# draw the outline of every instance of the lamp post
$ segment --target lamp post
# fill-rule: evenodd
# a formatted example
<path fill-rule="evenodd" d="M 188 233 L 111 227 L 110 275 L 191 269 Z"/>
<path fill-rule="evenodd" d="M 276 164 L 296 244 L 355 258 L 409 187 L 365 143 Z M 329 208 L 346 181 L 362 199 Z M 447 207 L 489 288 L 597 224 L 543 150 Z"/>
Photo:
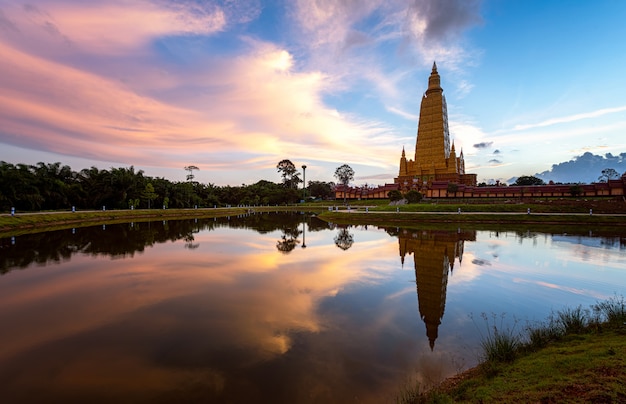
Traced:
<path fill-rule="evenodd" d="M 306 165 L 302 165 L 303 173 L 303 201 L 307 200 L 306 199 L 306 170 L 307 166 Z"/>

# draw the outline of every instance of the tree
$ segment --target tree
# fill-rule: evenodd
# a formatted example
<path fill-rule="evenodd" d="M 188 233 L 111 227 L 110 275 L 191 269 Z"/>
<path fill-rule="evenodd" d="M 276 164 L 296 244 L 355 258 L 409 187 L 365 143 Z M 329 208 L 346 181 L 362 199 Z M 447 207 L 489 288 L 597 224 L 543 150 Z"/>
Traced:
<path fill-rule="evenodd" d="M 151 201 L 155 199 L 158 195 L 155 192 L 154 187 L 151 183 L 147 183 L 147 184 L 143 193 L 142 192 L 142 197 L 147 200 L 148 204 L 148 209 L 150 209 L 151 203 Z"/>
<path fill-rule="evenodd" d="M 598 181 L 601 182 L 608 182 L 608 180 L 613 179 L 619 178 L 619 174 L 615 169 L 611 168 L 606 168 L 601 171 L 601 176 L 599 176 Z"/>
<path fill-rule="evenodd" d="M 390 200 L 390 201 L 395 202 L 400 200 L 404 197 L 402 197 L 402 193 L 398 190 L 393 190 L 388 192 L 388 196 Z"/>
<path fill-rule="evenodd" d="M 581 186 L 579 184 L 575 184 L 570 186 L 570 192 L 572 196 L 576 197 L 581 195 L 583 190 Z"/>
<path fill-rule="evenodd" d="M 406 200 L 407 198 L 408 203 L 416 203 L 420 202 L 422 198 L 422 194 L 419 192 L 415 190 L 409 190 L 405 195 Z"/>
<path fill-rule="evenodd" d="M 458 184 L 449 182 L 447 186 L 447 193 L 448 197 L 450 194 L 455 194 L 456 197 L 456 193 L 458 190 Z"/>
<path fill-rule="evenodd" d="M 541 179 L 534 176 L 522 176 L 518 177 L 514 184 L 515 185 L 521 186 L 534 185 L 545 185 L 545 182 Z"/>
<path fill-rule="evenodd" d="M 337 168 L 334 175 L 339 181 L 343 185 L 344 197 L 344 205 L 346 202 L 346 189 L 350 181 L 354 179 L 354 171 L 348 164 L 344 164 Z"/>
<path fill-rule="evenodd" d="M 315 181 L 309 181 L 308 185 L 308 189 L 309 195 L 313 196 L 313 197 L 325 199 L 333 196 L 333 190 L 334 184 L 333 182 Z"/>
<path fill-rule="evenodd" d="M 195 177 L 193 174 L 193 170 L 198 170 L 200 169 L 196 166 L 194 165 L 191 165 L 184 167 L 184 170 L 189 171 L 189 173 L 186 177 L 187 182 L 188 181 L 192 181 Z"/>
<path fill-rule="evenodd" d="M 297 170 L 294 164 L 288 159 L 285 159 L 280 161 L 277 165 L 277 170 L 281 175 L 283 179 L 283 183 L 286 187 L 291 188 L 296 188 L 298 184 L 303 181 L 299 178 Z"/>

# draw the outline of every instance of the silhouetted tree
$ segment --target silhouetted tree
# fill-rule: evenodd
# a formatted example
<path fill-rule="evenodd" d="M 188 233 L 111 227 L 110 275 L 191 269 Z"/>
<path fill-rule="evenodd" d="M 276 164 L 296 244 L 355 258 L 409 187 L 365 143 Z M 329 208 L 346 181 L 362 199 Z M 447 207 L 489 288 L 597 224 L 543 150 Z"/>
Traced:
<path fill-rule="evenodd" d="M 297 170 L 294 164 L 288 159 L 284 159 L 277 164 L 277 170 L 281 175 L 283 179 L 283 184 L 288 188 L 297 188 L 297 185 L 302 181 L 299 177 Z"/>
<path fill-rule="evenodd" d="M 186 177 L 187 182 L 188 181 L 192 181 L 195 177 L 193 174 L 194 169 L 195 170 L 199 170 L 200 169 L 196 166 L 194 165 L 190 165 L 185 167 L 184 166 L 184 170 L 189 171 L 189 173 Z"/>
<path fill-rule="evenodd" d="M 615 169 L 611 168 L 606 168 L 601 171 L 601 174 L 598 179 L 599 182 L 608 182 L 608 180 L 613 179 L 619 178 L 619 174 Z"/>
<path fill-rule="evenodd" d="M 345 251 L 346 250 L 350 248 L 353 244 L 354 241 L 353 236 L 346 228 L 341 228 L 338 233 L 334 239 L 336 246 Z"/>
<path fill-rule="evenodd" d="M 533 176 L 521 176 L 519 177 L 518 177 L 514 184 L 515 185 L 521 186 L 536 185 L 545 185 L 545 182 L 541 179 L 537 177 Z"/>
<path fill-rule="evenodd" d="M 344 195 L 344 205 L 346 202 L 346 189 L 350 181 L 354 179 L 354 171 L 348 164 L 344 164 L 337 168 L 334 175 L 339 181 L 343 185 Z"/>

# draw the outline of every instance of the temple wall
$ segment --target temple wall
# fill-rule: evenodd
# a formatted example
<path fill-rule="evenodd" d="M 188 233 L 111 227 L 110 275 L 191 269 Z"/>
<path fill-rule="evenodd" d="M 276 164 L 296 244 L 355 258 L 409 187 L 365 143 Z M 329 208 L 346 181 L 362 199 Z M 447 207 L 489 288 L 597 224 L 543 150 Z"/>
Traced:
<path fill-rule="evenodd" d="M 580 191 L 579 195 L 572 195 L 572 185 L 507 186 L 496 186 L 480 187 L 457 184 L 457 192 L 448 192 L 448 181 L 440 181 L 430 182 L 427 189 L 422 188 L 422 194 L 427 198 L 534 198 L 557 197 L 626 197 L 626 175 L 620 179 L 601 183 L 586 184 L 578 185 Z M 387 199 L 389 190 L 398 190 L 405 192 L 409 189 L 417 189 L 417 185 L 405 189 L 403 184 L 397 183 L 373 188 L 347 187 L 346 192 L 346 198 L 354 200 L 373 199 Z M 336 199 L 343 199 L 343 186 L 336 186 L 335 193 Z"/>

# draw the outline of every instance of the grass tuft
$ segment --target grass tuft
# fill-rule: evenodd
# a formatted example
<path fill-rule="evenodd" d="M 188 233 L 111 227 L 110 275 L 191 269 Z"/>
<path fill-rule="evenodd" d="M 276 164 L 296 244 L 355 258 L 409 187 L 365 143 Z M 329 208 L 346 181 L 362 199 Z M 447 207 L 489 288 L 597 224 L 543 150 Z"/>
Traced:
<path fill-rule="evenodd" d="M 510 362 L 514 360 L 518 351 L 522 346 L 522 339 L 518 332 L 515 331 L 515 324 L 512 328 L 508 327 L 504 328 L 503 324 L 505 316 L 504 314 L 500 316 L 500 326 L 497 325 L 497 318 L 495 314 L 492 314 L 491 319 L 484 313 L 480 314 L 486 324 L 487 333 L 482 336 L 481 344 L 483 360 L 487 362 L 497 363 L 506 362 Z"/>
<path fill-rule="evenodd" d="M 553 342 L 560 340 L 564 334 L 563 330 L 555 320 L 554 315 L 550 315 L 548 322 L 544 322 L 533 325 L 527 325 L 526 330 L 528 339 L 527 346 L 528 350 L 536 350 L 544 347 Z"/>
<path fill-rule="evenodd" d="M 562 327 L 565 334 L 579 334 L 587 330 L 589 316 L 587 315 L 587 311 L 583 310 L 581 305 L 574 308 L 565 308 L 564 310 L 557 313 L 557 320 L 558 324 Z"/>
<path fill-rule="evenodd" d="M 617 295 L 603 302 L 599 302 L 595 305 L 592 306 L 593 310 L 606 322 L 610 325 L 616 326 L 614 325 L 620 326 L 626 324 L 626 302 L 623 296 L 617 296 Z"/>
<path fill-rule="evenodd" d="M 399 390 L 394 399 L 394 404 L 411 404 L 420 403 L 423 398 L 423 393 L 422 388 L 419 382 L 410 380 L 407 380 L 400 390 Z"/>
<path fill-rule="evenodd" d="M 551 314 L 546 322 L 527 324 L 523 333 L 515 333 L 515 327 L 505 327 L 503 313 L 499 319 L 495 314 L 481 316 L 486 325 L 487 333 L 483 334 L 481 327 L 477 327 L 481 335 L 482 363 L 453 382 L 422 394 L 414 403 L 479 402 L 626 402 L 626 386 L 622 381 L 626 375 L 623 365 L 623 358 L 626 351 L 626 343 L 623 337 L 626 324 L 626 302 L 622 296 L 610 299 L 591 306 L 592 312 L 581 307 L 569 308 Z"/>

